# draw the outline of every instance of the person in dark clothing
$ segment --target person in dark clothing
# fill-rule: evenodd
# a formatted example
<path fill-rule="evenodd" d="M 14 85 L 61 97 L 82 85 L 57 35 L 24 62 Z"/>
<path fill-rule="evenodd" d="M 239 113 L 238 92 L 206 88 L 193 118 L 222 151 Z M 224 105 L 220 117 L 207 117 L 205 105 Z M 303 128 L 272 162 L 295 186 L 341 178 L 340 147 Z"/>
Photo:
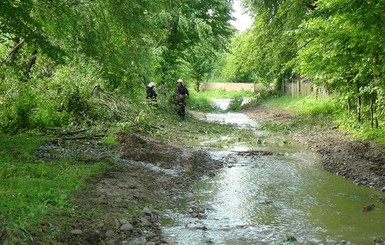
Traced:
<path fill-rule="evenodd" d="M 182 79 L 178 79 L 177 83 L 177 87 L 175 92 L 177 108 L 176 110 L 178 115 L 183 118 L 184 118 L 186 114 L 185 110 L 186 104 L 186 100 L 185 100 L 189 95 L 188 89 L 184 86 L 183 81 Z"/>
<path fill-rule="evenodd" d="M 154 89 L 155 89 L 155 84 L 154 82 L 150 82 L 147 86 L 146 93 L 146 98 L 148 103 L 152 108 L 152 106 L 157 107 L 157 94 Z"/>

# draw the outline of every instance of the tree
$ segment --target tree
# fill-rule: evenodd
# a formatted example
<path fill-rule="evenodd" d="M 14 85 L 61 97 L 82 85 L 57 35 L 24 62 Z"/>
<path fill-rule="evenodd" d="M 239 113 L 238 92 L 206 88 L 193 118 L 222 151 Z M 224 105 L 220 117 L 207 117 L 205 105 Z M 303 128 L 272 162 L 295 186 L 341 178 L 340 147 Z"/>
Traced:
<path fill-rule="evenodd" d="M 212 66 L 210 64 L 215 53 L 214 50 L 222 49 L 226 47 L 227 40 L 235 31 L 229 22 L 231 18 L 230 14 L 232 9 L 231 2 L 227 0 L 218 0 L 202 1 L 198 0 L 188 1 L 170 1 L 170 14 L 167 27 L 168 33 L 166 45 L 167 49 L 163 56 L 164 60 L 162 67 L 162 72 L 164 75 L 164 81 L 174 81 L 184 71 L 190 72 L 185 76 L 191 76 L 199 83 L 204 74 L 209 72 Z M 205 61 L 202 65 L 203 58 Z M 189 69 L 185 69 L 188 65 Z"/>
<path fill-rule="evenodd" d="M 275 81 L 278 86 L 280 82 L 292 78 L 295 74 L 292 73 L 293 66 L 290 62 L 297 56 L 298 46 L 298 39 L 295 34 L 295 32 L 302 21 L 306 20 L 307 14 L 311 9 L 313 1 L 301 1 L 297 0 L 289 1 L 270 0 L 264 1 L 251 1 L 245 0 L 245 5 L 255 14 L 254 26 L 249 35 L 245 38 L 247 39 L 244 52 L 250 54 L 245 60 L 244 64 L 255 76 L 257 81 L 265 83 L 270 83 Z"/>
<path fill-rule="evenodd" d="M 236 82 L 251 82 L 255 81 L 254 76 L 254 71 L 253 73 L 254 68 L 249 66 L 245 65 L 245 60 L 249 59 L 248 44 L 248 38 L 251 33 L 248 29 L 246 31 L 239 33 L 233 37 L 230 44 L 229 51 L 226 56 L 226 64 L 222 67 L 222 71 L 225 81 Z"/>
<path fill-rule="evenodd" d="M 313 78 L 317 83 L 327 87 L 330 91 L 340 94 L 341 98 L 346 98 L 345 103 L 351 112 L 354 107 L 357 121 L 362 123 L 364 114 L 370 114 L 372 128 L 379 115 L 383 116 L 385 112 L 383 106 L 384 102 L 384 65 L 385 45 L 383 25 L 385 21 L 382 11 L 385 2 L 380 0 L 376 1 L 353 1 L 319 0 L 316 9 L 309 20 L 302 25 L 300 30 L 302 46 L 298 53 L 297 64 L 297 69 L 301 74 Z M 351 104 L 352 99 L 356 101 L 355 105 Z M 363 102 L 367 102 L 366 108 Z"/>

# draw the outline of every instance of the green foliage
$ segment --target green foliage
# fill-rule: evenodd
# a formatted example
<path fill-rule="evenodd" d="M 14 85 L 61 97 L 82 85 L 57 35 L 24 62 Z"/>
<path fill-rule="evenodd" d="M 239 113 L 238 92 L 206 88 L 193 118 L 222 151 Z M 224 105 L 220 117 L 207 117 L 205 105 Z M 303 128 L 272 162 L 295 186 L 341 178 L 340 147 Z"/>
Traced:
<path fill-rule="evenodd" d="M 32 110 L 35 106 L 36 100 L 36 96 L 29 90 L 24 86 L 17 81 L 9 81 L 9 83 L 3 83 L 2 90 L 5 92 L 1 98 L 0 103 L 0 129 L 3 131 L 16 132 L 20 129 L 27 129 L 33 125 Z"/>
<path fill-rule="evenodd" d="M 262 101 L 261 104 L 282 110 L 290 110 L 300 117 L 296 120 L 291 120 L 287 122 L 271 123 L 267 123 L 261 126 L 262 129 L 273 131 L 307 130 L 306 125 L 312 125 L 312 127 L 321 127 L 325 126 L 329 127 L 338 125 L 340 129 L 345 131 L 357 138 L 364 140 L 373 140 L 384 143 L 385 133 L 383 129 L 385 125 L 383 121 L 379 121 L 379 129 L 371 128 L 370 122 L 361 123 L 357 122 L 355 112 L 347 113 L 345 106 L 340 97 L 336 98 L 331 97 L 327 98 L 301 97 L 291 97 L 285 96 L 277 98 Z"/>
<path fill-rule="evenodd" d="M 15 132 L 20 129 L 27 129 L 65 126 L 72 122 L 89 121 L 95 120 L 102 115 L 102 111 L 97 108 L 95 101 L 91 94 L 93 87 L 99 84 L 103 84 L 102 80 L 97 80 L 97 71 L 92 65 L 79 62 L 72 65 L 59 67 L 56 71 L 55 76 L 43 80 L 36 77 L 27 84 L 8 78 L 0 85 L 1 91 L 3 91 L 0 107 L 0 113 L 2 116 L 0 119 L 0 126 L 1 130 L 9 132 Z"/>
<path fill-rule="evenodd" d="M 339 113 L 338 101 L 332 98 L 317 98 L 310 96 L 298 100 L 298 104 L 290 106 L 289 109 L 293 109 L 297 113 L 300 115 L 310 116 L 323 115 L 328 116 L 332 116 Z"/>
<path fill-rule="evenodd" d="M 178 0 L 170 3 L 169 19 L 167 25 L 167 41 L 166 45 L 167 49 L 163 54 L 164 63 L 162 67 L 163 76 L 162 80 L 168 83 L 175 80 L 184 74 L 194 79 L 198 83 L 212 71 L 212 64 L 217 50 L 225 49 L 228 38 L 234 33 L 235 29 L 231 27 L 229 22 L 231 18 L 231 2 L 224 0 L 220 0 L 200 1 L 196 0 L 190 1 L 184 1 Z"/>
<path fill-rule="evenodd" d="M 189 109 L 203 112 L 209 112 L 219 110 L 219 108 L 215 106 L 212 100 L 211 99 L 212 97 L 206 93 L 202 92 L 199 92 L 199 93 L 194 90 L 190 91 L 188 92 L 190 92 L 190 96 L 188 99 L 188 107 Z"/>
<path fill-rule="evenodd" d="M 303 77 L 309 78 L 318 85 L 323 86 L 329 93 L 333 93 L 343 100 L 337 103 L 339 108 L 333 106 L 320 108 L 310 107 L 317 114 L 325 110 L 326 114 L 335 108 L 338 115 L 343 109 L 350 117 L 345 117 L 347 122 L 341 124 L 350 124 L 353 128 L 371 127 L 381 126 L 385 116 L 383 108 L 385 86 L 383 82 L 384 72 L 384 50 L 378 47 L 384 46 L 384 30 L 382 26 L 384 19 L 381 0 L 367 2 L 339 0 L 301 1 L 252 1 L 246 0 L 245 3 L 249 10 L 255 14 L 254 26 L 250 35 L 246 33 L 243 37 L 244 46 L 240 51 L 248 55 L 242 55 L 242 59 L 234 59 L 241 61 L 243 66 L 255 74 L 256 81 L 266 83 L 274 82 L 279 86 L 283 82 L 289 82 L 298 74 Z M 356 123 L 350 121 L 355 117 Z"/>
<path fill-rule="evenodd" d="M 38 224 L 45 215 L 52 215 L 55 211 L 69 209 L 68 199 L 71 193 L 85 186 L 86 179 L 97 174 L 106 169 L 107 165 L 102 163 L 90 164 L 83 164 L 65 159 L 61 159 L 49 162 L 45 162 L 37 158 L 35 154 L 37 149 L 41 144 L 43 139 L 35 136 L 24 134 L 20 134 L 16 136 L 12 136 L 0 134 L 0 160 L 1 164 L 0 173 L 0 210 L 0 216 L 3 226 L 8 232 L 16 228 L 22 231 L 24 239 L 29 236 L 27 232 L 32 227 Z"/>
<path fill-rule="evenodd" d="M 377 49 L 384 44 L 382 37 L 385 31 L 380 27 L 384 21 L 380 1 L 370 2 L 325 0 L 317 2 L 317 7 L 308 20 L 301 25 L 297 32 L 303 44 L 295 60 L 297 72 L 314 79 L 316 83 L 320 84 L 343 99 L 345 109 L 349 109 L 349 114 L 354 111 L 357 123 L 373 127 L 365 122 L 372 120 L 370 113 L 370 101 L 373 102 L 374 117 L 379 120 L 384 120 L 384 111 L 382 110 L 384 85 L 382 81 L 384 74 L 384 61 L 381 57 L 385 54 L 383 49 Z"/>
<path fill-rule="evenodd" d="M 249 8 L 255 13 L 254 27 L 244 37 L 244 46 L 242 49 L 243 59 L 239 61 L 248 71 L 253 72 L 255 81 L 266 84 L 273 83 L 278 83 L 283 79 L 291 79 L 293 74 L 292 69 L 293 65 L 289 63 L 296 55 L 298 48 L 298 39 L 292 31 L 297 29 L 301 22 L 307 19 L 308 5 L 305 1 L 247 1 Z"/>
<path fill-rule="evenodd" d="M 188 100 L 189 104 L 188 105 L 189 109 L 198 111 L 203 112 L 210 112 L 219 110 L 219 108 L 214 105 L 210 98 L 201 96 L 199 98 L 195 97 L 193 97 Z"/>
<path fill-rule="evenodd" d="M 249 54 L 247 48 L 248 43 L 247 42 L 248 35 L 250 35 L 250 31 L 246 31 L 235 35 L 231 42 L 229 50 L 225 57 L 225 64 L 219 68 L 224 79 L 220 82 L 252 82 L 256 80 L 255 77 L 254 68 L 248 65 L 245 61 L 249 58 Z"/>
<path fill-rule="evenodd" d="M 0 2 L 0 112 L 3 116 L 0 120 L 0 130 L 14 132 L 20 129 L 88 125 L 104 120 L 108 123 L 123 120 L 135 123 L 137 111 L 141 111 L 141 101 L 143 83 L 154 81 L 167 90 L 174 86 L 174 81 L 181 77 L 197 85 L 211 72 L 211 66 L 217 50 L 225 48 L 226 43 L 234 30 L 229 23 L 231 7 L 231 3 L 225 0 L 195 1 L 165 1 L 100 1 L 61 1 L 57 2 L 29 0 L 20 2 L 4 1 Z M 11 105 L 13 99 L 19 102 Z"/>
<path fill-rule="evenodd" d="M 285 240 L 284 242 L 297 242 L 297 239 L 293 236 L 288 236 Z"/>
<path fill-rule="evenodd" d="M 235 96 L 231 98 L 229 105 L 227 110 L 232 111 L 239 111 L 241 109 L 243 101 L 244 101 L 242 96 Z"/>
<path fill-rule="evenodd" d="M 330 126 L 333 122 L 337 122 L 338 117 L 340 116 L 338 104 L 333 98 L 322 98 L 316 99 L 310 96 L 306 97 L 294 97 L 284 96 L 282 97 L 265 100 L 260 104 L 283 110 L 289 110 L 299 117 L 295 120 L 266 123 L 261 126 L 261 128 L 276 132 L 279 131 L 285 131 L 289 132 L 293 130 L 301 131 L 306 130 L 310 127 L 317 127 Z"/>

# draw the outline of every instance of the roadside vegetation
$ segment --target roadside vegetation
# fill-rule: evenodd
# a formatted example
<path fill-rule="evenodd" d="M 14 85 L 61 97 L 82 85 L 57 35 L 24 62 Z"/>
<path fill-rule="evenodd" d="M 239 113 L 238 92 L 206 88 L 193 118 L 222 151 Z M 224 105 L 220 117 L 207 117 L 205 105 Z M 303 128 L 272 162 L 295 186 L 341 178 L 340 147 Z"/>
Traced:
<path fill-rule="evenodd" d="M 319 97 L 317 98 L 313 96 L 299 97 L 282 96 L 282 97 L 264 99 L 260 104 L 280 110 L 289 110 L 298 117 L 294 120 L 285 121 L 277 123 L 272 122 L 268 124 L 263 125 L 263 128 L 272 131 L 282 131 L 290 129 L 295 131 L 306 130 L 313 127 L 331 127 L 338 128 L 348 133 L 355 138 L 363 140 L 373 140 L 377 142 L 385 144 L 384 138 L 385 134 L 383 129 L 370 128 L 370 122 L 364 123 L 364 124 L 356 122 L 355 113 L 349 113 L 343 108 L 344 104 L 337 98 L 331 96 L 327 97 Z"/>

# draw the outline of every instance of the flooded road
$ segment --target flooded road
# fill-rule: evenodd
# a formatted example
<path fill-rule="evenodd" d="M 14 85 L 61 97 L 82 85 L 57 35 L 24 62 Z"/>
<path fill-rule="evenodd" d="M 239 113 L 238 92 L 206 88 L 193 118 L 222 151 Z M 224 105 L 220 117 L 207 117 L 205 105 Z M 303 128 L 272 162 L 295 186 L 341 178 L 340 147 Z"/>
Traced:
<path fill-rule="evenodd" d="M 186 195 L 173 210 L 167 210 L 164 215 L 166 217 L 162 222 L 169 244 L 283 244 L 332 244 L 374 244 L 372 240 L 385 236 L 385 208 L 378 200 L 382 193 L 373 189 L 354 185 L 352 182 L 323 170 L 319 163 L 319 159 L 317 155 L 304 149 L 288 146 L 271 149 L 252 149 L 239 147 L 219 150 L 215 149 L 209 150 L 212 157 L 222 162 L 225 167 L 213 177 L 208 177 L 196 184 L 194 190 Z M 258 128 L 258 123 L 254 122 L 245 115 L 240 113 L 207 114 L 207 120 L 225 123 L 237 123 L 241 127 L 254 127 L 256 134 L 264 134 Z M 363 212 L 362 208 L 370 204 L 375 204 L 375 209 L 369 212 Z"/>

